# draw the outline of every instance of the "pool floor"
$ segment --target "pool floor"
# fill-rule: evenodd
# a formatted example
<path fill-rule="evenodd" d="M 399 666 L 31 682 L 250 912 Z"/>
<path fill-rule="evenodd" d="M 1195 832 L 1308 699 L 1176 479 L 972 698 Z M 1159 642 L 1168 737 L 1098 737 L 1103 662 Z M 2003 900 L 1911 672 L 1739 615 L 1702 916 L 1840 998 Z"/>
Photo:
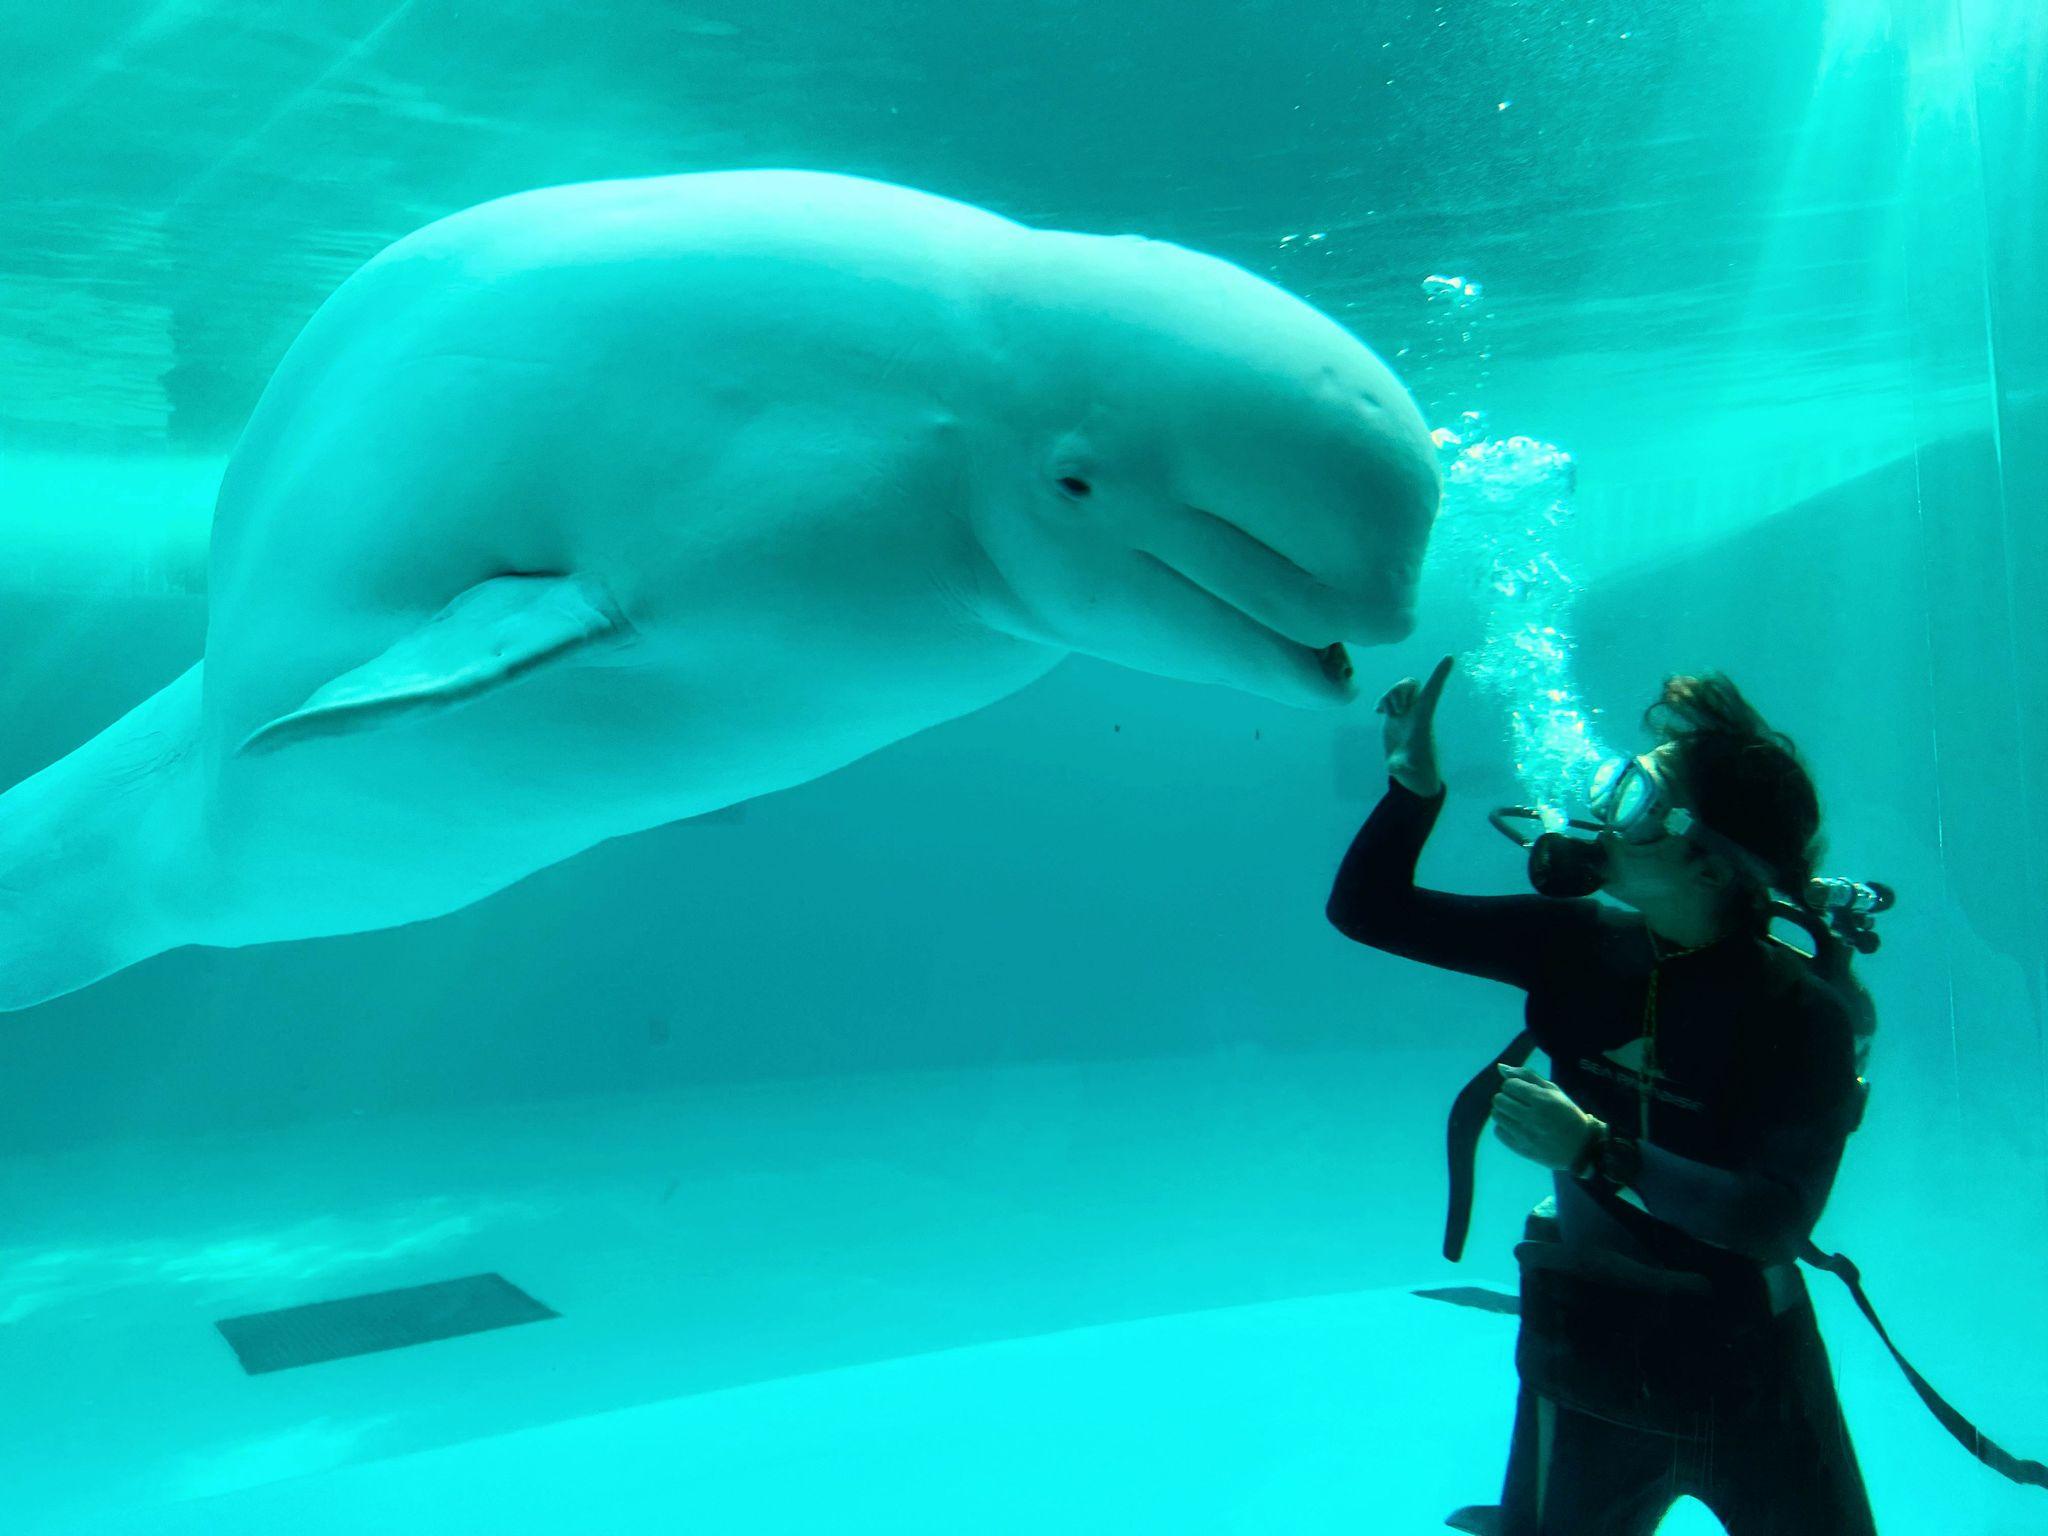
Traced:
<path fill-rule="evenodd" d="M 1459 1063 L 1360 1054 L 1119 1063 L 808 1081 L 357 1121 L 161 1145 L 109 1146 L 0 1164 L 0 1197 L 14 1219 L 0 1263 L 0 1336 L 10 1388 L 0 1399 L 10 1530 L 53 1536 L 162 1536 L 429 1530 L 513 1536 L 687 1527 L 718 1532 L 1422 1532 L 1497 1491 L 1511 1404 L 1513 1319 L 1413 1295 L 1421 1286 L 1508 1286 L 1506 1237 L 1541 1185 L 1530 1170 L 1489 1152 L 1470 1263 L 1437 1259 L 1441 1090 Z M 1940 1434 L 1829 1279 L 1813 1284 L 1885 1531 L 2000 1536 L 2039 1529 L 2041 1494 L 1997 1484 Z M 217 1320 L 491 1272 L 561 1315 L 548 1321 L 249 1376 L 214 1326 Z M 2035 1440 L 1929 1358 L 1929 1373 L 2026 1452 Z M 1392 1078 L 1401 1112 L 1359 1115 L 1360 1095 L 1385 1098 Z M 1667 1533 L 1717 1530 L 1701 1510 L 1679 1510 Z"/>

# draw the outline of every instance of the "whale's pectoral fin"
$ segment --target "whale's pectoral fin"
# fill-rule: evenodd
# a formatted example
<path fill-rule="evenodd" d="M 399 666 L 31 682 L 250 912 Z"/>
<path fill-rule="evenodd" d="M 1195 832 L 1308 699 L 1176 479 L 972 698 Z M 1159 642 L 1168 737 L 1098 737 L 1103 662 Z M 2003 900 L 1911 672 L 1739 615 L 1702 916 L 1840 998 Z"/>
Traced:
<path fill-rule="evenodd" d="M 508 575 L 487 580 L 465 591 L 420 628 L 400 639 L 376 658 L 321 687 L 297 709 L 259 728 L 242 743 L 240 752 L 259 755 L 311 738 L 353 733 L 459 707 L 551 664 L 628 637 L 632 633 L 601 584 L 583 577 L 556 575 Z"/>

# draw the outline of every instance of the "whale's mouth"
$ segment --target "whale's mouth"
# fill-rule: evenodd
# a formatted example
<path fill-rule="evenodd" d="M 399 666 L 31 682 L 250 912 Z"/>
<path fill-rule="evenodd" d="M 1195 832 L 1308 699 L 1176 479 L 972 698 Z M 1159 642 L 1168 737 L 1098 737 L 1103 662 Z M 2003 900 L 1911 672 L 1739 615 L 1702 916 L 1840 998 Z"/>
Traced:
<path fill-rule="evenodd" d="M 1188 502 L 1150 527 L 1141 551 L 1207 598 L 1231 611 L 1234 625 L 1256 632 L 1260 644 L 1287 657 L 1289 672 L 1314 675 L 1327 687 L 1348 690 L 1354 666 L 1345 641 L 1383 642 L 1403 639 L 1413 628 L 1412 601 L 1399 570 L 1389 570 L 1384 592 L 1345 592 L 1238 521 Z"/>
<path fill-rule="evenodd" d="M 1185 502 L 1148 532 L 1145 550 L 1266 626 L 1315 649 L 1342 640 L 1378 643 L 1405 638 L 1412 628 L 1413 566 L 1392 550 L 1383 570 L 1368 575 L 1355 568 L 1339 582 L 1318 571 L 1317 567 L 1232 518 Z M 1344 564 L 1356 567 L 1356 551 L 1343 555 Z"/>
<path fill-rule="evenodd" d="M 1347 703 L 1354 694 L 1352 660 L 1343 641 L 1309 644 L 1158 555 L 1141 552 L 1165 581 L 1182 594 L 1181 609 L 1199 635 L 1198 645 L 1210 679 L 1266 696 L 1301 703 Z"/>
<path fill-rule="evenodd" d="M 1355 669 L 1346 644 L 1338 640 L 1319 646 L 1305 644 L 1213 593 L 1207 594 L 1229 608 L 1242 620 L 1262 632 L 1275 647 L 1294 656 L 1303 669 L 1314 668 L 1326 682 L 1338 689 L 1349 689 Z"/>

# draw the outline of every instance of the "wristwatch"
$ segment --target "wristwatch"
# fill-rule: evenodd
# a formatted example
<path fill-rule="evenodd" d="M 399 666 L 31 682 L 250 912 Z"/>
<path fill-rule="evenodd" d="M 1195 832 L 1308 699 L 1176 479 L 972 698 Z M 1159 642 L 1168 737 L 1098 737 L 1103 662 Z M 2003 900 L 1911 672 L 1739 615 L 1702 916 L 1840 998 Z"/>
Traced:
<path fill-rule="evenodd" d="M 1592 1131 L 1585 1148 L 1569 1170 L 1575 1177 L 1590 1182 L 1597 1181 L 1619 1189 L 1631 1185 L 1639 1173 L 1641 1160 L 1640 1147 L 1636 1139 L 1614 1134 L 1606 1123 L 1595 1118 L 1592 1122 Z"/>

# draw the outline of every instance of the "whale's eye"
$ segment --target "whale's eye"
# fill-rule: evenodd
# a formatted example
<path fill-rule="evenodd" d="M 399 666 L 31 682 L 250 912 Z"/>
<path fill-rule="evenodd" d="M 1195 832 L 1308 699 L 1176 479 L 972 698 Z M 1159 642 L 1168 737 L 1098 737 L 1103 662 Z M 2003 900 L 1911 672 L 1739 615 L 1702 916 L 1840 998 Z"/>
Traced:
<path fill-rule="evenodd" d="M 1074 476 L 1062 476 L 1057 483 L 1062 492 L 1072 499 L 1084 499 L 1092 494 L 1092 485 L 1085 479 Z"/>

